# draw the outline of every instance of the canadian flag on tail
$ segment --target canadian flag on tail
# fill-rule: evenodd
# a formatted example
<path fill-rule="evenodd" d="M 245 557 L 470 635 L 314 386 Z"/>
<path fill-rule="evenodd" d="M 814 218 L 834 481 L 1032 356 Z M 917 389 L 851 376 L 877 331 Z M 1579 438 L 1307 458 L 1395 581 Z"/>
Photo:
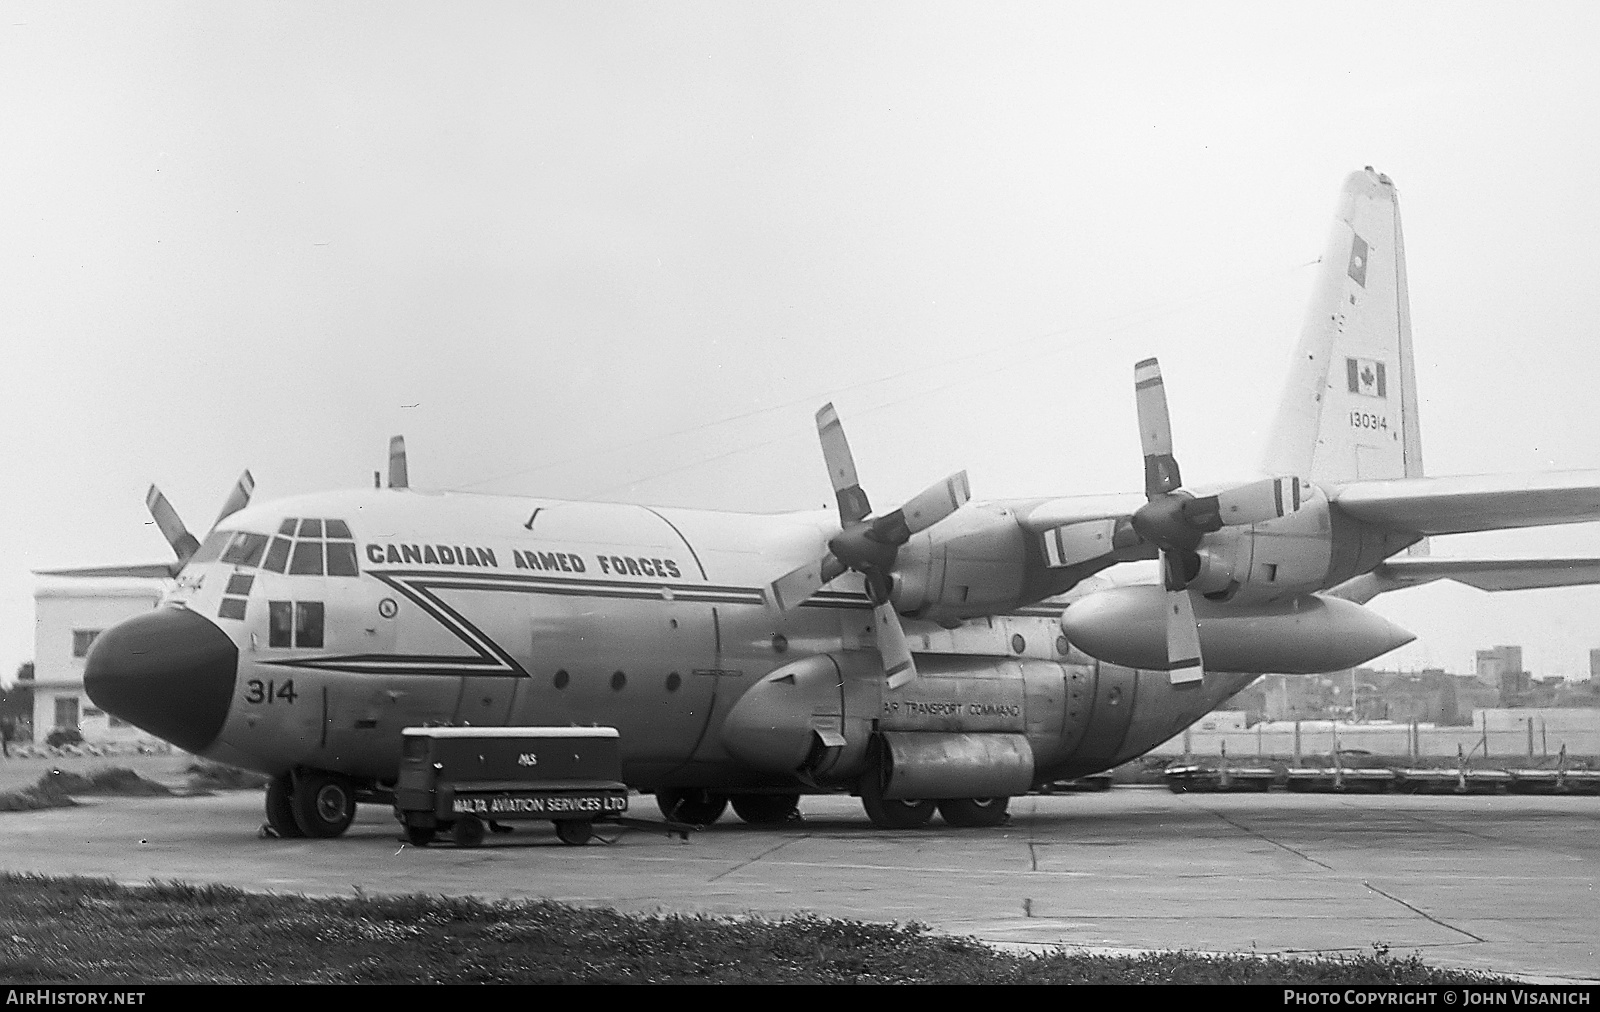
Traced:
<path fill-rule="evenodd" d="M 1346 358 L 1347 384 L 1349 392 L 1376 398 L 1387 398 L 1386 370 L 1385 362 L 1359 358 Z"/>

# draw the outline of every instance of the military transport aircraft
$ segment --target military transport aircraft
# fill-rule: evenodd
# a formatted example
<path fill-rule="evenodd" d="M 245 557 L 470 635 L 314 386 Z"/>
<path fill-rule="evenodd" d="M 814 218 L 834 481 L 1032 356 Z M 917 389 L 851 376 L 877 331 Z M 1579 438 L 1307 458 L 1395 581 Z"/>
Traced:
<path fill-rule="evenodd" d="M 709 824 L 730 804 L 743 820 L 784 821 L 805 793 L 853 792 L 878 827 L 917 828 L 936 812 L 954 826 L 998 825 L 1011 798 L 1041 782 L 1109 769 L 1169 739 L 1264 672 L 1318 673 L 1366 662 L 1413 638 L 1361 604 L 1383 591 L 1447 576 L 1490 589 L 1600 582 L 1600 560 L 1461 561 L 1402 554 L 1431 535 L 1600 519 L 1600 471 L 1423 478 L 1403 247 L 1394 186 L 1370 168 L 1347 178 L 1259 480 L 1221 488 L 1186 485 L 1174 454 L 1161 372 L 1154 359 L 1137 363 L 1133 383 L 1146 472 L 1143 494 L 971 502 L 964 473 L 944 479 L 896 510 L 875 511 L 858 477 L 839 417 L 828 405 L 816 417 L 838 511 L 761 515 L 410 490 L 403 441 L 392 444 L 389 488 L 328 492 L 252 506 L 247 472 L 203 542 L 190 533 L 154 487 L 147 504 L 178 558 L 175 586 L 158 608 L 103 632 L 87 660 L 84 685 L 96 705 L 190 752 L 271 775 L 266 818 L 282 836 L 338 837 L 350 824 L 358 801 L 387 801 L 401 758 L 403 727 L 426 725 L 607 725 L 619 731 L 625 780 L 678 820 Z M 1103 570 L 1131 560 L 1159 561 L 1158 583 L 1117 586 Z"/>

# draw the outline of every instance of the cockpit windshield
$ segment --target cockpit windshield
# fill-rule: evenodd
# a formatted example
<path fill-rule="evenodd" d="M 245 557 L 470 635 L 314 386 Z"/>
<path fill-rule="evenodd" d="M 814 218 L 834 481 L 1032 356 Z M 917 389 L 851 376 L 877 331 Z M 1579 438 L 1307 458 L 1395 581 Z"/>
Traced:
<path fill-rule="evenodd" d="M 222 562 L 244 568 L 260 568 L 271 572 L 295 575 L 359 576 L 356 548 L 349 526 L 342 520 L 289 518 L 281 523 L 277 534 L 272 536 L 250 532 L 212 532 L 191 562 L 207 562 L 220 556 Z"/>

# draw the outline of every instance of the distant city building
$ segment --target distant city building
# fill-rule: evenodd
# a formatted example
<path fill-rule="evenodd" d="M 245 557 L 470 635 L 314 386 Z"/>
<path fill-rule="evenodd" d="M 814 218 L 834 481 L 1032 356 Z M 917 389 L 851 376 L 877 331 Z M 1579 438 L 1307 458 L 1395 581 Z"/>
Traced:
<path fill-rule="evenodd" d="M 1592 648 L 1589 653 L 1589 676 L 1591 681 L 1600 684 L 1600 648 Z"/>
<path fill-rule="evenodd" d="M 1502 687 L 1504 674 L 1520 674 L 1524 671 L 1521 645 L 1499 645 L 1491 649 L 1476 651 L 1476 676 L 1481 684 L 1498 689 Z"/>
<path fill-rule="evenodd" d="M 35 590 L 36 626 L 33 726 L 35 742 L 43 744 L 53 729 L 77 730 L 87 742 L 104 743 L 149 739 L 149 735 L 95 707 L 83 688 L 84 661 L 98 633 L 123 620 L 153 609 L 171 582 L 165 579 L 125 577 L 95 577 L 40 574 Z"/>

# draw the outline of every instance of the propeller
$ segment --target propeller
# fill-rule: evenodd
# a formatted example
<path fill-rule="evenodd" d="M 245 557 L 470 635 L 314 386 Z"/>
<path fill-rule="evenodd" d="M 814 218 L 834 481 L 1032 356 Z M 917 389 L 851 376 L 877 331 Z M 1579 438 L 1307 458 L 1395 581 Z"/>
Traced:
<path fill-rule="evenodd" d="M 1202 561 L 1198 551 L 1205 535 L 1229 526 L 1248 526 L 1278 518 L 1300 509 L 1305 488 L 1297 477 L 1267 478 L 1232 487 L 1214 495 L 1198 497 L 1182 489 L 1181 471 L 1173 453 L 1170 419 L 1159 362 L 1152 357 L 1135 365 L 1135 397 L 1144 459 L 1146 504 L 1135 512 L 1130 520 L 1136 534 L 1158 548 L 1166 595 L 1166 634 L 1169 677 L 1173 686 L 1201 683 L 1204 670 L 1198 627 L 1187 585 L 1199 575 Z"/>
<path fill-rule="evenodd" d="M 174 575 L 199 550 L 200 542 L 186 527 L 163 493 L 153 484 L 147 492 L 146 505 L 158 528 L 177 556 L 177 563 L 171 568 Z M 254 478 L 247 469 L 235 483 L 212 527 L 247 506 L 255 488 Z"/>
<path fill-rule="evenodd" d="M 408 488 L 408 465 L 404 437 L 400 435 L 395 435 L 390 439 L 388 468 L 389 474 L 389 488 L 404 489 Z"/>
<path fill-rule="evenodd" d="M 862 574 L 874 614 L 874 632 L 891 690 L 900 688 L 918 677 L 901 622 L 890 600 L 894 584 L 894 570 L 899 549 L 915 535 L 951 515 L 971 498 L 966 472 L 959 472 L 924 490 L 900 508 L 878 517 L 872 516 L 869 498 L 859 483 L 853 457 L 835 408 L 829 403 L 816 413 L 818 434 L 838 504 L 841 532 L 828 542 L 828 553 L 787 573 L 771 585 L 773 599 L 781 611 L 797 607 L 827 583 L 851 569 Z"/>

